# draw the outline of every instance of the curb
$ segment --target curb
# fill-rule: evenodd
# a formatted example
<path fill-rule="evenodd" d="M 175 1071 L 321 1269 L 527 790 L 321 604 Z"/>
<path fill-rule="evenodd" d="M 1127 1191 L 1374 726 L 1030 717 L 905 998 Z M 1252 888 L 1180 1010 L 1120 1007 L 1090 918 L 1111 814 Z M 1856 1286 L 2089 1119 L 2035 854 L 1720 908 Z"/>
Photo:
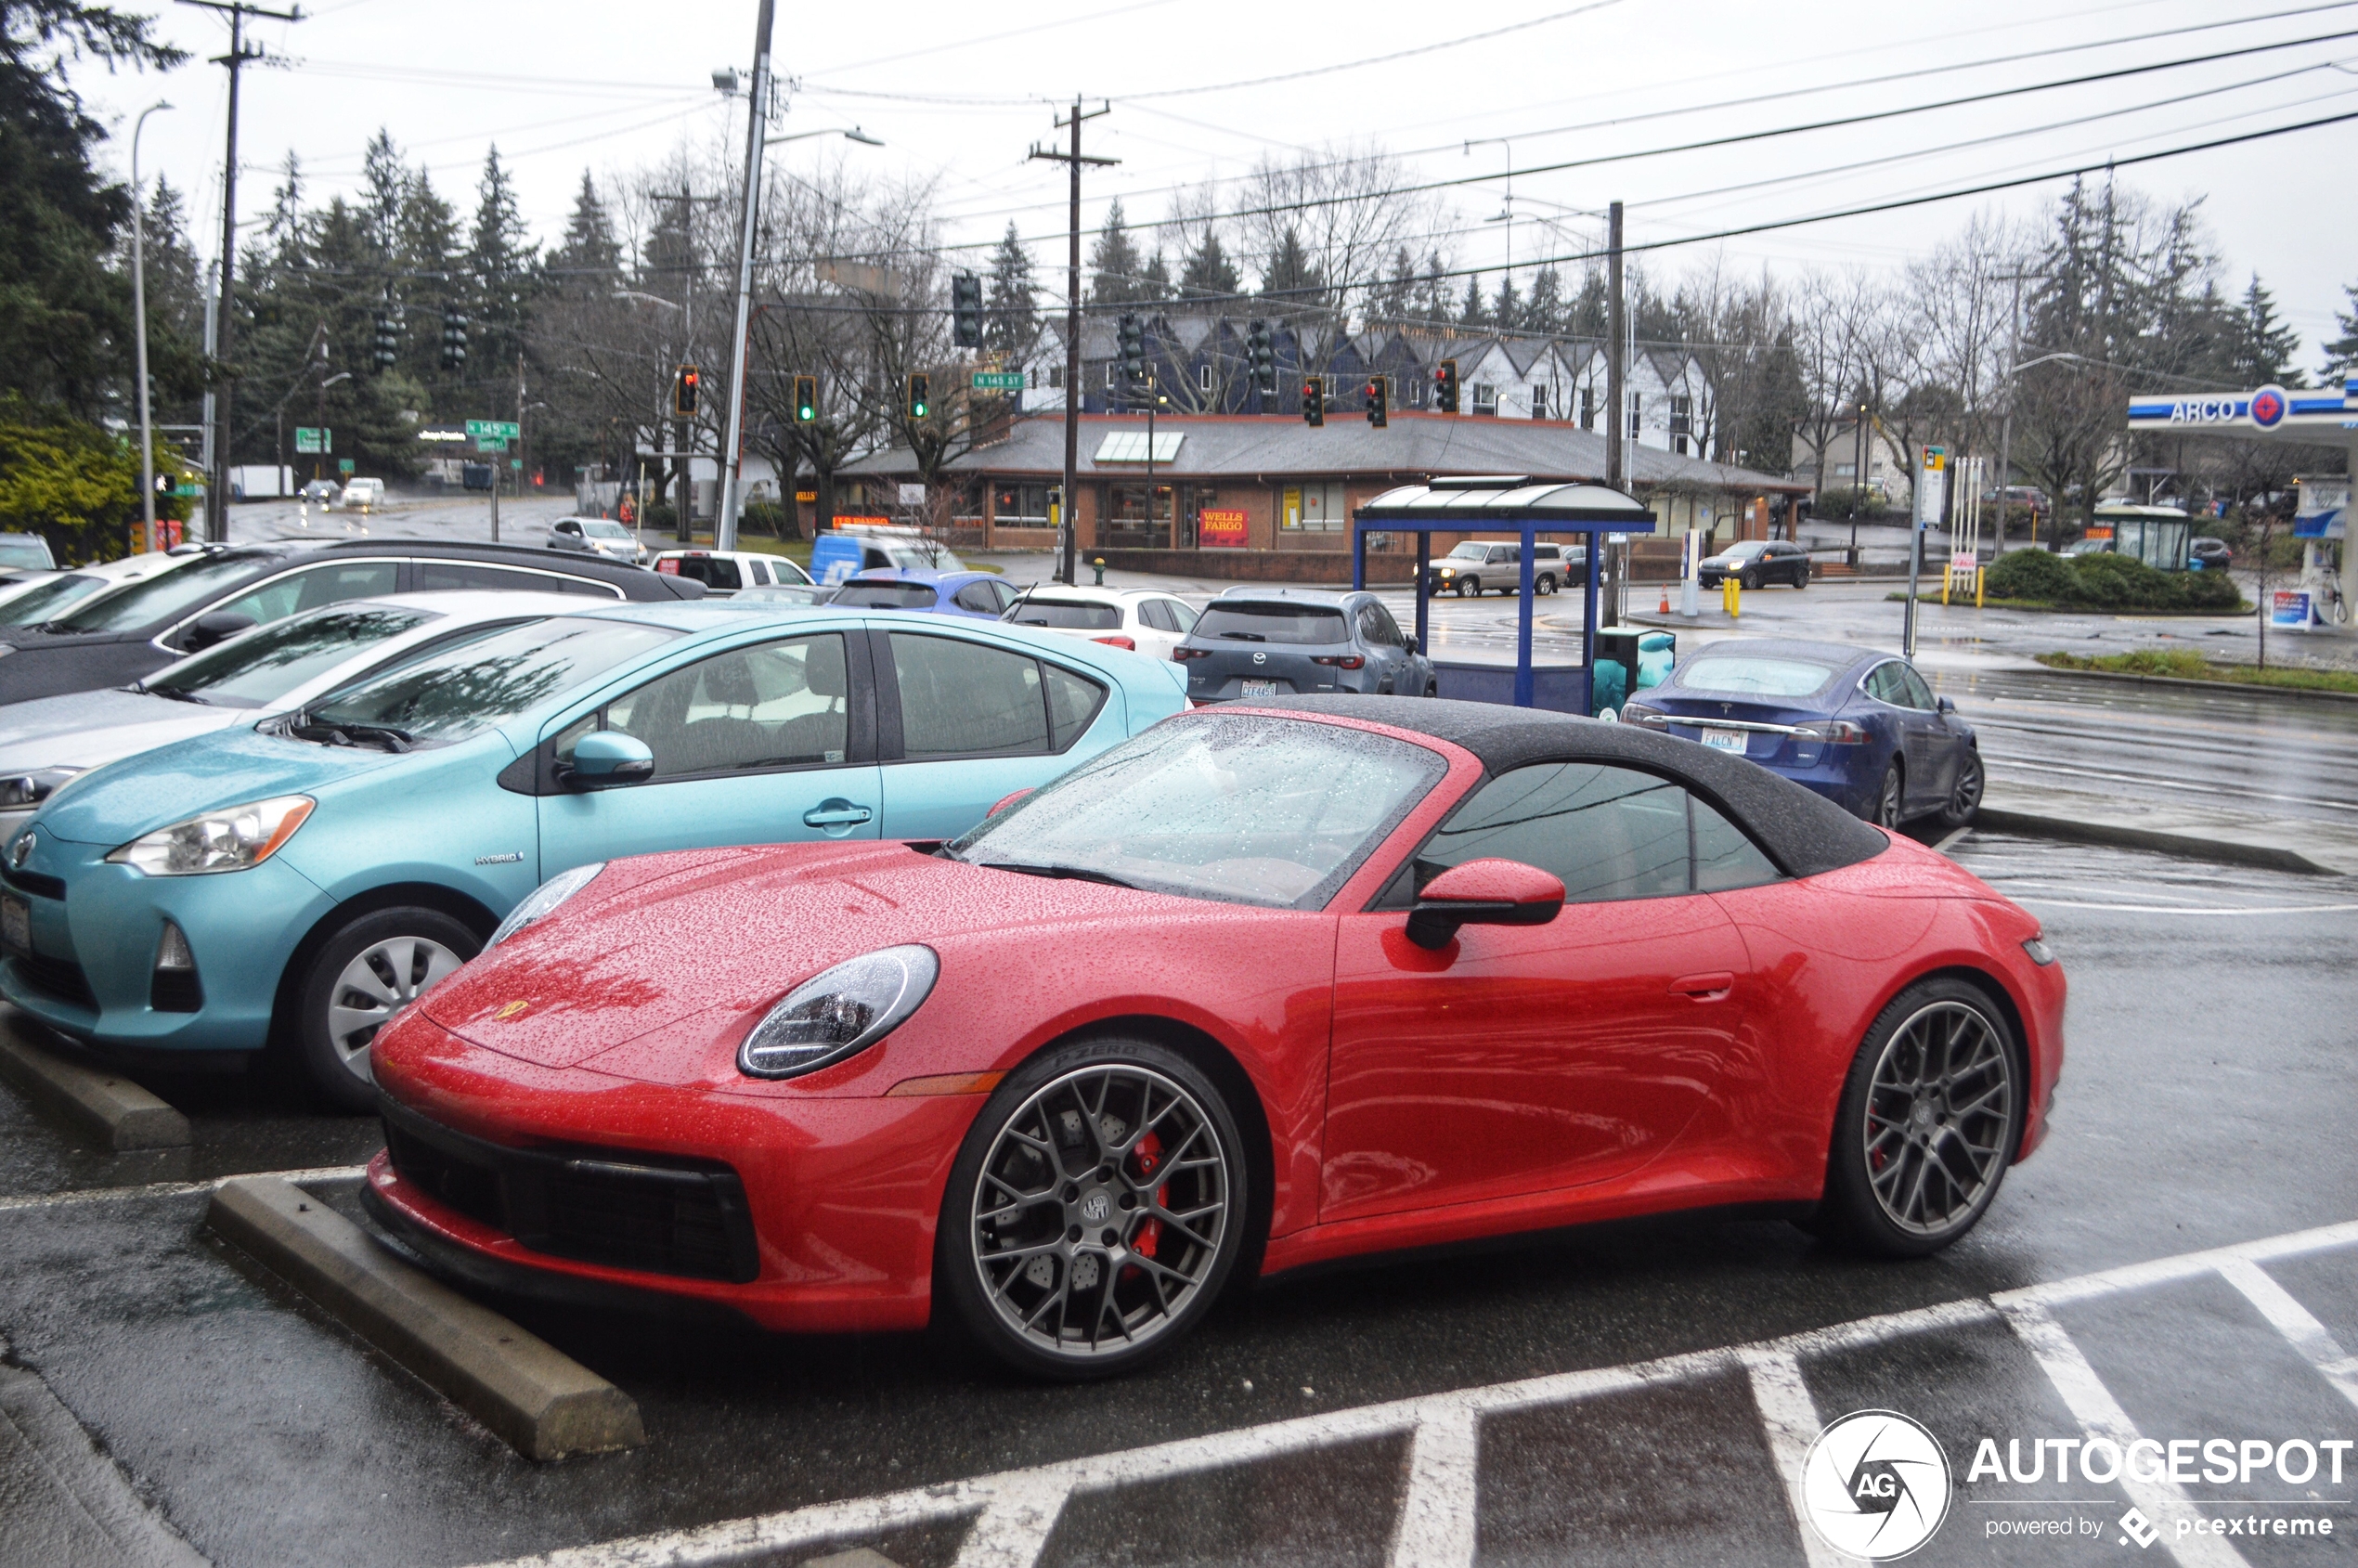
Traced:
<path fill-rule="evenodd" d="M 2339 874 L 2292 850 L 2074 819 L 2055 818 L 1984 807 L 1976 811 L 1976 827 L 2057 840 L 2149 849 L 2191 859 L 2307 875 L 2332 875 Z"/>
<path fill-rule="evenodd" d="M 2040 664 L 2039 667 L 2050 674 L 2215 692 L 2245 693 L 2267 696 L 2358 703 L 2358 693 L 2277 686 L 2226 680 L 2214 680 L 2118 671 L 2079 669 Z"/>
<path fill-rule="evenodd" d="M 165 1102 L 132 1082 L 77 1063 L 27 1040 L 12 1018 L 0 1023 L 0 1075 L 114 1152 L 188 1147 L 192 1136 L 187 1118 Z"/>
<path fill-rule="evenodd" d="M 215 1192 L 206 1215 L 206 1225 L 293 1286 L 343 1325 L 483 1422 L 528 1458 L 546 1460 L 575 1453 L 611 1451 L 645 1442 L 636 1402 L 608 1382 L 497 1313 L 468 1300 L 380 1247 L 365 1231 L 301 1189 L 277 1177 L 249 1177 L 227 1183 Z"/>

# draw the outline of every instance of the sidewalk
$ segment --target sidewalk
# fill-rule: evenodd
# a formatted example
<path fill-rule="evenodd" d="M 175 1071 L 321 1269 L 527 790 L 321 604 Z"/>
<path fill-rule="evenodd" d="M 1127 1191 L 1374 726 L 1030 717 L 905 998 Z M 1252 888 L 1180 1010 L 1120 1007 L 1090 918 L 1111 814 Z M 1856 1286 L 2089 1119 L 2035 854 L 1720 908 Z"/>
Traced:
<path fill-rule="evenodd" d="M 2144 849 L 2201 860 L 2310 874 L 2358 875 L 2358 827 L 2311 820 L 2284 819 L 2205 808 L 2197 810 L 2141 798 L 2017 784 L 1991 784 L 1975 823 L 1989 830 L 2042 837 Z"/>

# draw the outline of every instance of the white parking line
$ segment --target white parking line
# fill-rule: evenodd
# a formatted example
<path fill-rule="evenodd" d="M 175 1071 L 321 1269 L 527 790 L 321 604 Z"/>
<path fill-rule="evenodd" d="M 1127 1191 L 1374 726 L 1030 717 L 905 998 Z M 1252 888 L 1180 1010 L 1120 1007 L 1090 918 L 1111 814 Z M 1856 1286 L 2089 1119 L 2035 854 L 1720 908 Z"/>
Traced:
<path fill-rule="evenodd" d="M 239 1172 L 200 1181 L 153 1184 L 115 1187 L 79 1188 L 49 1193 L 0 1197 L 0 1213 L 87 1202 L 164 1198 L 209 1194 L 232 1182 L 251 1176 L 271 1176 L 298 1185 L 315 1181 L 357 1179 L 365 1174 L 365 1166 L 356 1165 L 266 1172 Z"/>
<path fill-rule="evenodd" d="M 2328 1329 L 2258 1264 L 2240 1257 L 2221 1263 L 2218 1273 L 2240 1291 L 2276 1330 L 2353 1405 L 2358 1405 L 2358 1360 L 2350 1356 Z"/>
<path fill-rule="evenodd" d="M 2051 1314 L 2052 1307 L 2221 1273 L 2247 1264 L 2358 1245 L 2357 1221 L 2114 1268 L 2008 1292 L 1871 1317 L 1743 1345 L 1697 1351 L 1645 1363 L 1570 1372 L 1332 1412 L 871 1497 L 824 1504 L 681 1531 L 661 1532 L 512 1560 L 495 1568 L 684 1568 L 848 1540 L 910 1524 L 976 1518 L 959 1562 L 1020 1568 L 1036 1562 L 1065 1498 L 1407 1432 L 1411 1440 L 1409 1479 L 1391 1551 L 1392 1563 L 1462 1567 L 1473 1559 L 1480 1419 L 1490 1414 L 1546 1407 L 1742 1370 L 1750 1377 L 1765 1435 L 1789 1492 L 1819 1419 L 1800 1370 L 1800 1359 L 2000 1319 L 2012 1323 L 2090 1433 L 2134 1435 L 2134 1427 Z M 2217 1536 L 2168 1542 L 2185 1563 L 2227 1568 L 2243 1561 Z M 2194 1504 L 2168 1484 L 2146 1499 L 2125 1475 L 2120 1484 L 2150 1513 L 2196 1512 Z M 2270 1319 L 2307 1352 L 2340 1348 L 2279 1309 Z M 1827 1555 L 1795 1516 L 1812 1568 L 1846 1561 Z M 2321 1367 L 2327 1377 L 2358 1374 L 2346 1366 Z"/>

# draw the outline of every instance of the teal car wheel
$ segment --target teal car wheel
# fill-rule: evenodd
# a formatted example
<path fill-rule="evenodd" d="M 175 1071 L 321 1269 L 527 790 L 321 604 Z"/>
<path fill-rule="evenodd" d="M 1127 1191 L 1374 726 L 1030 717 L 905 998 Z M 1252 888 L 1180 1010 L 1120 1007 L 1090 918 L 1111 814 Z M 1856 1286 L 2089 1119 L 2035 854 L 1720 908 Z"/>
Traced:
<path fill-rule="evenodd" d="M 399 1010 L 450 976 L 480 950 L 480 940 L 466 926 L 442 912 L 413 906 L 375 911 L 350 922 L 318 948 L 298 996 L 295 1043 L 304 1074 L 323 1099 L 341 1108 L 363 1111 L 373 1108 L 375 1093 L 369 1065 L 369 1047 L 380 1029 Z"/>

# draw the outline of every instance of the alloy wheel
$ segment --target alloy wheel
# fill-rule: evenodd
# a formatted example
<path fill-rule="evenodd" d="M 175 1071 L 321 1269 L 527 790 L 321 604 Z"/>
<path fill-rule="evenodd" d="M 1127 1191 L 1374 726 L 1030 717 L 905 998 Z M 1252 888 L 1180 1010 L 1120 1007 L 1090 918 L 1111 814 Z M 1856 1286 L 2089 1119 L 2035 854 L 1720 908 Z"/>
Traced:
<path fill-rule="evenodd" d="M 1172 1078 L 1140 1064 L 1086 1066 L 1056 1078 L 1029 1096 L 1003 1124 L 983 1160 L 970 1215 L 975 1263 L 986 1300 L 1002 1323 L 1025 1343 L 1061 1358 L 1079 1360 L 1134 1348 L 1171 1327 L 1200 1293 L 1213 1269 L 1232 1218 L 1228 1155 L 1209 1108 Z"/>
<path fill-rule="evenodd" d="M 396 936 L 375 942 L 354 956 L 338 976 L 328 1004 L 328 1036 L 340 1060 L 356 1078 L 369 1081 L 368 1049 L 374 1036 L 393 1014 L 457 971 L 465 960 L 443 944 L 422 937 Z"/>
<path fill-rule="evenodd" d="M 1897 762 L 1887 767 L 1883 778 L 1878 798 L 1875 822 L 1880 825 L 1896 830 L 1902 824 L 1903 793 L 1902 774 Z"/>
<path fill-rule="evenodd" d="M 1876 1062 L 1870 1082 L 1862 1134 L 1868 1183 L 1884 1215 L 1899 1229 L 1917 1236 L 1941 1235 L 1974 1215 L 2006 1166 L 2006 1141 L 2015 1108 L 2015 1072 L 2004 1043 L 1985 1015 L 1961 1001 L 1942 1000 L 1921 1008 L 1894 1031 Z"/>
<path fill-rule="evenodd" d="M 1950 822 L 1961 824 L 1970 820 L 1976 812 L 1984 786 L 1984 769 L 1976 751 L 1969 748 L 1960 765 L 1949 805 L 1948 815 Z"/>

